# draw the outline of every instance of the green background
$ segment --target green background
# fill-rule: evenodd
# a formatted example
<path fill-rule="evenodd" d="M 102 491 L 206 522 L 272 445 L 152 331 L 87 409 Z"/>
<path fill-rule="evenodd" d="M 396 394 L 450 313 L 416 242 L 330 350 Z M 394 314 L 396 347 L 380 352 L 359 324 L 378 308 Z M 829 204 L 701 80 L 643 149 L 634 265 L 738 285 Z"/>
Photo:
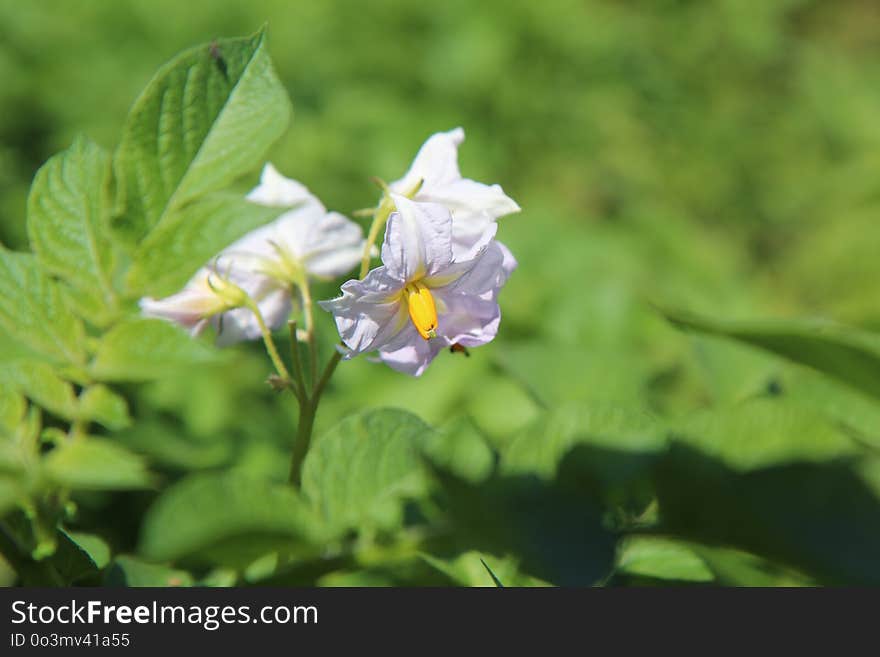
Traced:
<path fill-rule="evenodd" d="M 112 150 L 129 107 L 158 66 L 186 47 L 268 26 L 269 50 L 294 104 L 294 123 L 270 156 L 280 171 L 307 184 L 329 207 L 347 213 L 378 200 L 370 176 L 397 179 L 428 134 L 462 125 L 468 134 L 459 159 L 464 176 L 502 185 L 524 210 L 501 220 L 499 235 L 521 262 L 500 298 L 504 316 L 498 340 L 467 357 L 445 354 L 417 381 L 363 360 L 342 364 L 320 411 L 319 432 L 352 411 L 375 405 L 410 409 L 435 426 L 467 415 L 487 442 L 502 451 L 550 411 L 617 406 L 679 425 L 700 426 L 709 414 L 735 426 L 738 406 L 768 394 L 812 411 L 830 398 L 849 420 L 862 408 L 871 433 L 876 409 L 813 374 L 741 346 L 678 332 L 654 307 L 681 307 L 719 318 L 824 317 L 866 329 L 880 329 L 880 220 L 880 15 L 868 0 L 777 0 L 521 2 L 288 2 L 146 1 L 0 2 L 0 242 L 24 249 L 25 198 L 33 173 L 80 131 Z M 171 480 L 193 471 L 231 468 L 282 481 L 297 409 L 290 399 L 276 397 L 263 384 L 268 365 L 257 344 L 234 349 L 225 363 L 125 391 L 139 424 L 120 439 L 144 453 Z M 82 508 L 105 521 L 104 537 L 123 553 L 137 543 L 137 515 L 151 500 L 138 496 L 86 499 Z M 756 431 L 742 426 L 723 435 L 745 462 L 761 462 L 765 442 L 742 446 Z M 320 318 L 326 354 L 334 338 L 329 317 Z M 318 292 L 323 299 L 336 293 L 329 285 Z M 753 572 L 738 581 L 761 583 Z"/>

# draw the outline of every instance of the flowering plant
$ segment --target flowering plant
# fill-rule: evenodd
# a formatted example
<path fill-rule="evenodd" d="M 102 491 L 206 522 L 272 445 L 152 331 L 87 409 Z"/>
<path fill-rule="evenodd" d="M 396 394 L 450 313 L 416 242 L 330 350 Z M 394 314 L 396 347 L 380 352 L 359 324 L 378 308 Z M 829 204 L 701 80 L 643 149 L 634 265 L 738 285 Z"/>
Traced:
<path fill-rule="evenodd" d="M 880 349 L 873 331 L 810 321 L 732 321 L 668 308 L 664 293 L 741 309 L 742 260 L 736 248 L 676 220 L 672 199 L 705 174 L 707 128 L 689 114 L 680 124 L 699 137 L 700 157 L 681 170 L 648 174 L 660 153 L 679 165 L 688 159 L 666 144 L 646 159 L 632 157 L 632 145 L 652 132 L 625 112 L 641 95 L 623 93 L 616 75 L 603 75 L 605 88 L 539 96 L 513 75 L 490 105 L 467 111 L 453 92 L 444 112 L 419 112 L 400 102 L 394 114 L 363 112 L 345 89 L 346 110 L 359 118 L 341 139 L 335 114 L 269 155 L 291 119 L 291 103 L 260 34 L 216 41 L 186 51 L 161 68 L 131 108 L 117 146 L 108 150 L 82 135 L 40 167 L 33 179 L 19 251 L 0 246 L 0 584 L 51 585 L 421 584 L 868 583 L 879 581 L 880 471 L 877 458 Z M 810 275 L 810 305 L 835 289 L 823 280 L 831 260 L 844 260 L 848 293 L 838 302 L 870 328 L 875 306 L 858 298 L 852 280 L 870 291 L 870 258 L 842 258 L 831 248 Z M 700 209 L 724 207 L 756 178 L 738 158 L 736 168 L 749 184 L 711 184 L 694 192 Z M 391 170 L 367 204 L 338 190 L 340 167 L 362 195 L 374 166 Z M 546 22 L 553 52 L 605 62 Z M 512 37 L 487 51 L 529 73 Z M 592 148 L 609 140 L 590 176 L 582 171 Z M 803 208 L 802 197 L 781 198 L 760 208 Z M 581 111 L 598 118 L 579 141 L 569 128 L 584 123 Z M 511 127 L 516 111 L 528 117 L 529 135 Z M 641 199 L 665 189 L 661 212 Z M 458 59 L 468 64 L 481 29 Z M 645 90 L 666 77 L 649 68 Z M 817 240 L 804 238 L 796 250 L 813 253 Z M 858 236 L 859 253 L 871 251 L 872 240 Z M 423 110 L 436 94 L 412 101 Z M 547 90 L 568 78 L 551 75 Z M 372 139 L 382 129 L 395 138 Z"/>

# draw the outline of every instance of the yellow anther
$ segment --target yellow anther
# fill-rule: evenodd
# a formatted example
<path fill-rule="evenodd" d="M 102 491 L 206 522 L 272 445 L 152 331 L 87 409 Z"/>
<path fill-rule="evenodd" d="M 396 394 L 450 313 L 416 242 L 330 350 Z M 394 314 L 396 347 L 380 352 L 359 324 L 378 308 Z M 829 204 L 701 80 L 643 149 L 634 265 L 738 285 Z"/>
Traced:
<path fill-rule="evenodd" d="M 407 302 L 410 318 L 421 336 L 426 340 L 436 337 L 436 331 L 438 323 L 437 313 L 434 300 L 430 290 L 421 282 L 407 285 L 403 292 Z"/>

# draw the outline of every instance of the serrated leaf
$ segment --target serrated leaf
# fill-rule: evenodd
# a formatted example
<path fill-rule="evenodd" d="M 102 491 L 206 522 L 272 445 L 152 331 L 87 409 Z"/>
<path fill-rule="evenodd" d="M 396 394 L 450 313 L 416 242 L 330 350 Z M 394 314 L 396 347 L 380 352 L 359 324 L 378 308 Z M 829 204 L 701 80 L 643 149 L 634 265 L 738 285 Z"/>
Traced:
<path fill-rule="evenodd" d="M 77 418 L 77 402 L 73 386 L 59 377 L 51 366 L 43 362 L 29 361 L 17 361 L 0 366 L 0 385 L 5 385 L 22 393 L 33 402 L 59 417 L 68 420 L 73 420 Z"/>
<path fill-rule="evenodd" d="M 88 320 L 100 326 L 115 314 L 118 296 L 112 283 L 117 252 L 110 237 L 108 185 L 110 170 L 110 157 L 100 147 L 84 138 L 77 138 L 69 149 L 51 158 L 37 173 L 28 198 L 27 226 L 31 247 L 45 270 L 63 280 L 72 290 L 70 297 Z"/>
<path fill-rule="evenodd" d="M 272 66 L 262 31 L 249 38 L 223 39 L 188 50 L 163 66 L 135 103 L 126 123 L 116 158 L 116 169 L 125 198 L 124 226 L 128 234 L 140 238 L 153 228 L 163 226 L 174 211 L 204 194 L 221 189 L 240 176 L 261 164 L 267 149 L 285 130 L 291 113 L 290 102 Z"/>
<path fill-rule="evenodd" d="M 131 419 L 129 415 L 127 401 L 105 386 L 98 384 L 86 388 L 79 398 L 79 406 L 77 410 L 77 415 L 81 420 L 94 421 L 111 430 L 117 430 L 128 427 L 131 423 Z"/>
<path fill-rule="evenodd" d="M 52 361 L 63 364 L 83 365 L 86 357 L 84 328 L 82 322 L 72 314 L 65 302 L 58 285 L 41 269 L 34 255 L 11 252 L 0 245 L 0 329 L 35 352 Z"/>
<path fill-rule="evenodd" d="M 682 328 L 728 337 L 771 352 L 802 365 L 806 365 L 875 397 L 880 398 L 880 336 L 829 322 L 802 320 L 754 321 L 725 321 L 702 317 L 689 313 L 674 311 L 664 311 L 665 316 L 674 324 Z"/>
<path fill-rule="evenodd" d="M 104 585 L 111 587 L 188 587 L 193 585 L 194 579 L 191 574 L 185 571 L 157 564 L 149 563 L 128 555 L 121 555 L 114 559 L 108 568 L 105 578 Z"/>
<path fill-rule="evenodd" d="M 144 459 L 111 441 L 89 436 L 70 441 L 58 446 L 48 454 L 44 460 L 44 469 L 47 477 L 56 484 L 74 489 L 93 490 L 117 490 L 136 489 L 149 487 L 152 483 Z"/>
<path fill-rule="evenodd" d="M 269 551 L 298 549 L 312 541 L 320 542 L 321 532 L 312 513 L 293 489 L 250 476 L 245 473 L 232 472 L 193 475 L 166 490 L 149 510 L 143 522 L 139 552 L 150 560 L 163 561 L 186 559 L 200 563 L 219 563 L 243 566 Z"/>
<path fill-rule="evenodd" d="M 138 293 L 161 297 L 178 291 L 195 272 L 223 249 L 248 232 L 276 218 L 279 214 L 278 208 L 267 207 L 248 202 L 240 196 L 229 193 L 214 193 L 172 211 L 162 226 L 153 231 L 143 243 L 137 254 L 127 277 L 128 288 Z"/>
<path fill-rule="evenodd" d="M 416 416 L 401 410 L 384 409 L 363 412 L 346 418 L 316 439 L 309 451 L 304 463 L 302 489 L 305 496 L 318 510 L 322 517 L 334 528 L 374 528 L 393 529 L 401 523 L 401 503 L 403 499 L 417 496 L 425 490 L 426 482 L 419 455 L 434 430 Z"/>
<path fill-rule="evenodd" d="M 153 319 L 136 319 L 119 324 L 105 334 L 99 344 L 93 361 L 90 366 L 91 375 L 98 381 L 141 381 L 161 378 L 176 370 L 212 362 L 221 356 L 219 352 L 194 339 L 181 329 L 165 321 Z"/>

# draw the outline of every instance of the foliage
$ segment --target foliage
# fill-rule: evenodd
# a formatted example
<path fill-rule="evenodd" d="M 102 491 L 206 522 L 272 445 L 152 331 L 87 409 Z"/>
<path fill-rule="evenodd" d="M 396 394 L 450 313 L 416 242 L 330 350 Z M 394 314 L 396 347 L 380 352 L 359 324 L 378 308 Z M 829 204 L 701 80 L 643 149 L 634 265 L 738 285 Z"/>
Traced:
<path fill-rule="evenodd" d="M 880 395 L 877 190 L 877 46 L 868 2 L 792 0 L 767 3 L 447 3 L 432 7 L 400 3 L 205 3 L 83 2 L 62 18 L 45 4 L 0 2 L 0 183 L 0 398 L 0 549 L 8 583 L 147 585 L 791 585 L 880 583 Z M 173 292 L 219 249 L 278 214 L 241 200 L 266 158 L 306 180 L 333 207 L 348 211 L 370 204 L 369 174 L 398 178 L 424 136 L 460 124 L 468 129 L 462 169 L 500 181 L 525 211 L 502 220 L 506 241 L 520 263 L 501 299 L 505 315 L 498 341 L 469 355 L 444 353 L 421 379 L 410 379 L 362 359 L 342 364 L 323 398 L 300 492 L 285 484 L 297 407 L 264 383 L 270 369 L 257 346 L 220 351 L 166 323 L 138 318 L 137 298 Z M 269 17 L 271 36 L 211 40 L 258 26 Z M 332 354 L 334 336 L 329 317 L 320 316 L 321 354 Z M 163 56 L 202 41 L 165 65 L 147 82 Z M 336 293 L 329 284 L 314 291 L 317 299 Z"/>

